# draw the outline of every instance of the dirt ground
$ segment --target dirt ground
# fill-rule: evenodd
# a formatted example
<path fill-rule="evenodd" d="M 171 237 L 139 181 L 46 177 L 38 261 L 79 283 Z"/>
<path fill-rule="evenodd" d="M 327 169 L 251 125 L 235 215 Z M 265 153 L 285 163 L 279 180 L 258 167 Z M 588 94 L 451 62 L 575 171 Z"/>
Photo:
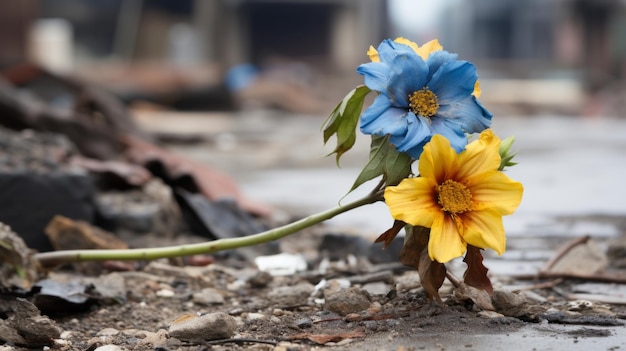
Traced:
<path fill-rule="evenodd" d="M 441 289 L 443 303 L 429 300 L 414 270 L 393 262 L 371 264 L 366 257 L 333 257 L 315 252 L 324 233 L 333 228 L 317 228 L 289 237 L 281 243 L 281 249 L 307 257 L 307 269 L 278 277 L 260 271 L 254 263 L 233 255 L 198 256 L 181 260 L 160 260 L 149 262 L 112 262 L 77 264 L 50 273 L 47 280 L 57 284 L 40 284 L 41 291 L 27 297 L 60 328 L 60 335 L 48 346 L 53 350 L 335 350 L 507 350 L 513 342 L 518 350 L 554 350 L 569 349 L 624 350 L 626 309 L 623 304 L 608 304 L 570 298 L 577 280 L 555 278 L 522 280 L 493 276 L 495 291 L 492 301 L 495 311 L 486 311 L 447 281 Z M 172 337 L 172 325 L 222 311 L 236 322 L 230 337 L 210 341 Z M 331 307 L 329 301 L 333 294 L 346 290 L 349 285 L 368 300 L 365 305 L 357 306 L 351 301 L 355 296 L 345 297 L 346 309 Z M 0 350 L 23 349 L 8 342 Z M 5 295 L 3 301 L 10 301 L 10 297 Z"/>

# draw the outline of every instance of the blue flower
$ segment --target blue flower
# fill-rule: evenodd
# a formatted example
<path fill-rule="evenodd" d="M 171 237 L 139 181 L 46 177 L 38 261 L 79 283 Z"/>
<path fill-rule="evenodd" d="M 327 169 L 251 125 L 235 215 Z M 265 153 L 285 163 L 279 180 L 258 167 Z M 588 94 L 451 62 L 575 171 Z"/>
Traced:
<path fill-rule="evenodd" d="M 377 50 L 370 48 L 369 54 L 373 62 L 360 65 L 356 72 L 363 75 L 366 86 L 379 93 L 372 104 L 361 115 L 360 128 L 363 133 L 382 136 L 389 135 L 391 143 L 401 152 L 405 152 L 415 159 L 419 158 L 423 150 L 423 146 L 436 134 L 441 134 L 449 140 L 453 148 L 458 152 L 462 151 L 467 143 L 466 133 L 478 133 L 490 126 L 492 115 L 476 100 L 477 78 L 476 67 L 470 62 L 457 60 L 457 55 L 429 45 L 429 49 L 425 52 L 425 45 L 421 48 L 406 39 L 400 38 L 395 41 L 385 40 L 380 44 Z"/>

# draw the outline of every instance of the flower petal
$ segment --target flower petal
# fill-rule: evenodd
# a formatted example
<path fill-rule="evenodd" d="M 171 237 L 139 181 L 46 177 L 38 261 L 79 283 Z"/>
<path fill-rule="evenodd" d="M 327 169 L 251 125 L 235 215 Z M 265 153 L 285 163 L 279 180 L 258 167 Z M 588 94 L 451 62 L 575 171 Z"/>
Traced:
<path fill-rule="evenodd" d="M 441 214 L 441 210 L 434 196 L 436 185 L 432 179 L 420 177 L 403 179 L 397 186 L 390 186 L 386 187 L 384 197 L 387 204 L 394 219 L 401 220 L 409 224 L 430 227 L 433 222 L 435 217 Z"/>
<path fill-rule="evenodd" d="M 397 150 L 401 152 L 406 152 L 415 159 L 419 158 L 422 152 L 424 144 L 429 140 L 432 134 L 430 127 L 430 123 L 423 116 L 417 116 L 410 111 L 407 115 L 406 126 L 406 133 L 401 136 L 393 136 L 390 140 L 391 143 L 396 146 Z"/>
<path fill-rule="evenodd" d="M 372 62 L 380 62 L 380 58 L 378 54 L 378 52 L 371 44 L 367 52 L 366 53 Z"/>
<path fill-rule="evenodd" d="M 399 55 L 415 54 L 412 48 L 404 44 L 393 41 L 389 39 L 384 39 L 381 43 L 378 48 L 378 52 L 381 62 L 390 63 Z"/>
<path fill-rule="evenodd" d="M 436 51 L 429 55 L 427 59 L 425 59 L 427 64 L 429 68 L 429 73 L 427 81 L 431 80 L 434 73 L 439 69 L 441 65 L 447 62 L 456 60 L 459 56 L 456 54 L 441 50 L 442 51 Z"/>
<path fill-rule="evenodd" d="M 361 115 L 360 128 L 362 132 L 366 134 L 383 135 L 405 135 L 407 128 L 407 122 L 406 117 L 408 113 L 405 109 L 391 107 L 387 98 L 381 94 L 374 101 Z"/>
<path fill-rule="evenodd" d="M 390 78 L 390 67 L 386 63 L 376 62 L 371 62 L 369 63 L 362 64 L 356 69 L 357 73 L 364 76 L 364 82 L 366 86 L 372 90 L 377 91 L 381 93 L 386 93 L 387 88 L 389 84 Z"/>
<path fill-rule="evenodd" d="M 466 243 L 462 239 L 459 232 L 459 227 L 457 221 L 448 215 L 441 215 L 436 217 L 431 228 L 428 246 L 428 251 L 431 259 L 441 263 L 447 262 L 457 257 L 461 256 L 465 253 L 467 248 Z"/>
<path fill-rule="evenodd" d="M 423 88 L 425 84 L 428 73 L 428 67 L 424 61 L 413 52 L 396 56 L 390 65 L 391 69 L 389 84 L 387 92 L 392 105 L 399 107 L 409 107 L 409 96 L 414 92 Z"/>
<path fill-rule="evenodd" d="M 468 61 L 450 61 L 442 64 L 439 68 L 433 75 L 427 85 L 431 91 L 437 95 L 440 105 L 450 104 L 467 97 L 472 94 L 476 80 L 477 80 L 476 67 Z"/>
<path fill-rule="evenodd" d="M 450 175 L 457 167 L 457 162 L 458 156 L 454 149 L 450 147 L 450 141 L 441 135 L 434 135 L 428 143 L 424 146 L 424 150 L 419 159 L 418 169 L 421 177 L 424 177 L 434 179 L 437 184 L 442 184 L 445 180 L 450 179 Z"/>
<path fill-rule="evenodd" d="M 431 128 L 433 130 L 433 134 L 440 134 L 447 138 L 450 142 L 451 146 L 457 153 L 463 151 L 467 143 L 467 137 L 463 131 L 453 120 L 441 118 L 432 118 L 431 121 L 432 121 Z"/>
<path fill-rule="evenodd" d="M 523 193 L 523 187 L 521 183 L 510 179 L 504 172 L 493 171 L 474 176 L 469 178 L 466 184 L 471 192 L 475 210 L 491 209 L 502 215 L 508 215 L 513 213 L 518 207 L 521 202 Z"/>
<path fill-rule="evenodd" d="M 420 47 L 418 48 L 414 48 L 415 52 L 421 57 L 425 60 L 431 56 L 436 52 L 444 50 L 443 49 L 443 48 L 440 44 L 437 39 L 434 39 L 424 44 Z"/>
<path fill-rule="evenodd" d="M 403 37 L 399 37 L 395 39 L 394 38 L 394 42 L 406 45 L 410 47 L 416 54 L 419 54 L 419 49 L 418 45 L 414 42 L 410 40 Z"/>
<path fill-rule="evenodd" d="M 499 168 L 501 158 L 499 153 L 500 139 L 489 129 L 484 131 L 480 134 L 479 138 L 468 144 L 463 152 L 459 156 L 459 168 L 455 176 L 458 179 L 466 180 L 473 175 L 478 175 L 484 172 L 495 171 Z"/>
<path fill-rule="evenodd" d="M 483 211 L 473 211 L 462 214 L 461 217 L 464 228 L 463 239 L 469 244 L 481 248 L 490 248 L 501 254 L 505 251 L 506 241 L 505 231 L 502 221 L 502 217 L 497 211 L 488 209 Z"/>
<path fill-rule="evenodd" d="M 487 128 L 491 125 L 492 114 L 485 109 L 474 96 L 468 96 L 465 98 L 457 101 L 451 104 L 441 104 L 436 116 L 442 118 L 446 118 L 450 120 L 449 123 L 457 124 L 459 128 L 468 133 L 473 133 L 480 132 Z"/>

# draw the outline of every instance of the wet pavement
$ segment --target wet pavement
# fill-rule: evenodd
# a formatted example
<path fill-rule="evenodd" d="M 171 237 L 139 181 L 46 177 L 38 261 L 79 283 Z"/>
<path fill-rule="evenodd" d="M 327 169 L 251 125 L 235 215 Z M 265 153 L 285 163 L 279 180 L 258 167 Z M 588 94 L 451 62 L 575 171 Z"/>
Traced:
<path fill-rule="evenodd" d="M 210 165 L 234 178 L 248 196 L 262 200 L 278 207 L 296 210 L 319 211 L 336 205 L 347 191 L 367 158 L 369 137 L 358 134 L 357 145 L 340 160 L 341 169 L 336 167 L 334 157 L 324 157 L 332 148 L 332 144 L 323 146 L 320 128 L 326 116 L 293 115 L 269 111 L 254 111 L 234 114 L 190 114 L 163 116 L 144 116 L 140 119 L 148 130 L 204 136 L 208 142 L 189 146 L 179 145 L 173 148 Z M 525 184 L 524 200 L 515 215 L 505 218 L 509 235 L 521 235 L 538 226 L 551 227 L 550 231 L 562 232 L 567 231 L 574 236 L 590 231 L 602 236 L 612 236 L 618 234 L 613 225 L 592 220 L 566 225 L 552 223 L 555 217 L 623 216 L 626 212 L 626 187 L 622 184 L 626 174 L 626 119 L 602 118 L 583 118 L 571 116 L 545 116 L 520 117 L 510 116 L 494 117 L 493 128 L 500 137 L 516 136 L 514 147 L 519 152 L 515 159 L 520 164 L 507 170 L 509 176 Z M 349 213 L 336 223 L 363 225 L 376 230 L 386 227 L 387 213 L 370 216 Z M 367 183 L 362 188 L 356 195 L 368 192 Z"/>

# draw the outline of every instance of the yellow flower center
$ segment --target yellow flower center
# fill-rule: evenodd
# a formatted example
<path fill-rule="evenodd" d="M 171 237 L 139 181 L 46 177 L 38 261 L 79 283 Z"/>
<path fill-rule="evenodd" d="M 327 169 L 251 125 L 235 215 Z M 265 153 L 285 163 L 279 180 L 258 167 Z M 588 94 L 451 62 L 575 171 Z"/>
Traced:
<path fill-rule="evenodd" d="M 409 106 L 416 115 L 420 115 L 426 117 L 430 117 L 436 114 L 439 108 L 438 98 L 433 92 L 426 87 L 422 89 L 414 92 L 409 96 Z"/>
<path fill-rule="evenodd" d="M 470 210 L 472 205 L 472 195 L 469 189 L 464 185 L 454 180 L 448 179 L 442 184 L 438 186 L 438 203 L 441 205 L 443 210 L 452 214 L 461 213 Z"/>

